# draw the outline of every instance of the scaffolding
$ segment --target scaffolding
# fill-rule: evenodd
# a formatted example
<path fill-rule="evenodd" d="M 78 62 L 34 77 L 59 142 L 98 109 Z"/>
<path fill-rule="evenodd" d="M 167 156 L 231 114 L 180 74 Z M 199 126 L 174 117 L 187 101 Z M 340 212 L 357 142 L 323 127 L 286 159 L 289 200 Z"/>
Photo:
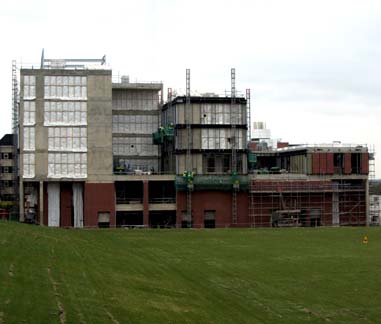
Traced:
<path fill-rule="evenodd" d="M 236 136 L 236 124 L 237 122 L 235 114 L 233 112 L 235 108 L 236 98 L 236 75 L 235 68 L 231 68 L 231 119 L 232 135 L 231 142 L 232 152 L 232 175 L 236 175 L 237 171 L 237 157 Z M 239 183 L 233 185 L 232 192 L 232 223 L 237 225 L 237 192 L 239 189 Z"/>
<path fill-rule="evenodd" d="M 186 162 L 186 169 L 187 174 L 192 174 L 192 179 L 187 181 L 187 199 L 186 203 L 187 203 L 186 207 L 187 220 L 190 221 L 190 226 L 192 226 L 192 200 L 193 182 L 192 184 L 193 176 L 193 168 L 191 152 L 192 140 L 191 118 L 192 114 L 191 107 L 190 79 L 190 69 L 186 69 L 186 100 L 185 111 L 187 135 L 187 142 L 186 159 L 185 164 Z M 189 179 L 191 177 L 186 177 Z"/>
<path fill-rule="evenodd" d="M 259 227 L 324 226 L 366 225 L 366 190 L 365 185 L 353 184 L 349 182 L 334 182 L 327 180 L 308 180 L 304 181 L 296 180 L 263 180 L 257 181 L 252 178 L 249 185 L 249 218 L 252 226 Z"/>
<path fill-rule="evenodd" d="M 12 62 L 12 130 L 13 152 L 13 168 L 12 166 L 13 176 L 14 194 L 15 208 L 18 209 L 19 203 L 19 188 L 18 177 L 19 173 L 18 146 L 19 121 L 19 86 L 18 77 L 17 64 L 14 59 Z M 17 214 L 17 209 L 13 211 Z"/>
<path fill-rule="evenodd" d="M 369 178 L 370 180 L 374 180 L 375 178 L 375 149 L 374 145 L 369 145 Z"/>

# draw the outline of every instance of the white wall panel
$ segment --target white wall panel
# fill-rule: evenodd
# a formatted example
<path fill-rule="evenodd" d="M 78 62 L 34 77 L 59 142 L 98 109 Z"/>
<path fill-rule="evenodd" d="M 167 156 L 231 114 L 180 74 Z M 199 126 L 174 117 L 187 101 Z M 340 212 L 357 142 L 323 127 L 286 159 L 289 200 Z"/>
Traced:
<path fill-rule="evenodd" d="M 51 227 L 59 227 L 60 225 L 60 184 L 58 183 L 48 183 L 47 187 L 48 199 L 48 226 Z"/>

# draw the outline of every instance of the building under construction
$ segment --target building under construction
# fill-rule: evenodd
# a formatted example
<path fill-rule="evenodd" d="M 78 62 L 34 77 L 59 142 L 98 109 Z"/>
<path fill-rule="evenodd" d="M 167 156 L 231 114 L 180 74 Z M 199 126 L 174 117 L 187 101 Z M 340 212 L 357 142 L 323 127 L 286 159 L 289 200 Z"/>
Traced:
<path fill-rule="evenodd" d="M 28 220 L 42 225 L 68 227 L 107 227 L 112 226 L 153 227 L 215 227 L 365 225 L 369 223 L 368 198 L 369 153 L 366 145 L 347 145 L 337 144 L 314 146 L 292 145 L 281 143 L 274 148 L 250 138 L 251 106 L 250 90 L 246 90 L 243 95 L 236 89 L 235 69 L 230 70 L 230 90 L 221 96 L 210 93 L 196 96 L 192 94 L 190 86 L 190 70 L 185 75 L 186 93 L 177 96 L 168 88 L 166 101 L 163 97 L 163 84 L 159 82 L 144 83 L 130 82 L 128 77 L 113 79 L 111 70 L 105 63 L 105 58 L 98 60 L 56 60 L 43 58 L 37 68 L 15 67 L 14 86 L 20 84 L 20 92 L 14 88 L 15 136 L 19 135 L 19 168 L 20 221 Z"/>

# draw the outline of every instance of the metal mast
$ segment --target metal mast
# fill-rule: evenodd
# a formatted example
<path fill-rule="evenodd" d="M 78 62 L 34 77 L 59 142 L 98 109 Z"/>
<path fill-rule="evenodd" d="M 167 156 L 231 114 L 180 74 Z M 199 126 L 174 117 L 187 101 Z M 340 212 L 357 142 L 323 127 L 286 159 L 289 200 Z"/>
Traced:
<path fill-rule="evenodd" d="M 237 118 L 235 109 L 236 97 L 236 90 L 235 79 L 236 77 L 235 68 L 232 68 L 231 71 L 231 122 L 232 132 L 231 137 L 232 159 L 232 173 L 238 172 L 237 171 L 237 165 L 236 146 L 236 128 Z"/>
<path fill-rule="evenodd" d="M 246 89 L 246 111 L 247 117 L 246 115 L 247 125 L 247 144 L 250 142 L 251 138 L 251 96 L 250 89 Z"/>

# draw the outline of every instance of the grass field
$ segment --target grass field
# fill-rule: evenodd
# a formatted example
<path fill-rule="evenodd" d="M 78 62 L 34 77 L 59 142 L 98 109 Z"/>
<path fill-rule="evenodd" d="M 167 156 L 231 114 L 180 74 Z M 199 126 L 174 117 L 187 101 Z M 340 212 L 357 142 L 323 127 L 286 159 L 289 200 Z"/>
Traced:
<path fill-rule="evenodd" d="M 381 323 L 381 228 L 255 229 L 182 230 L 129 230 L 119 229 L 85 230 L 65 230 L 12 223 L 0 222 L 0 323 L 287 323 Z M 362 242 L 363 235 L 368 235 L 369 242 L 366 246 Z"/>

